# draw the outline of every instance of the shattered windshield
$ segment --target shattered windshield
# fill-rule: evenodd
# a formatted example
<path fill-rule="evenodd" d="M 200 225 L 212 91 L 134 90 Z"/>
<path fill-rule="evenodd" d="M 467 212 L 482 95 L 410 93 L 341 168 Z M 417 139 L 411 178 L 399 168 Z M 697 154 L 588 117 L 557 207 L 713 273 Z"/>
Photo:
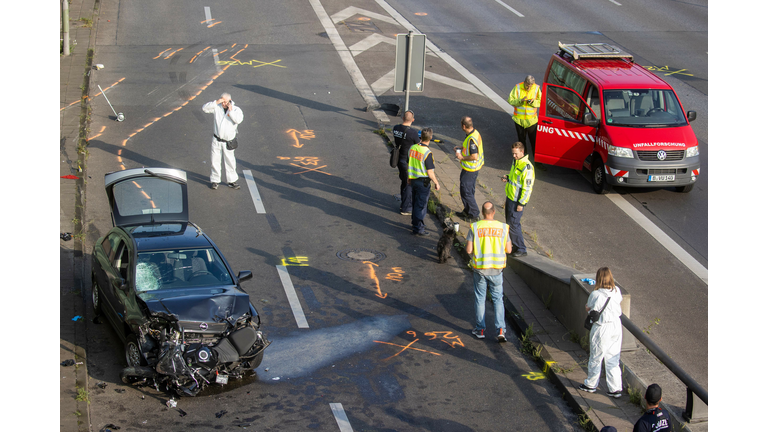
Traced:
<path fill-rule="evenodd" d="M 606 124 L 615 126 L 648 127 L 681 126 L 687 125 L 687 121 L 682 109 L 673 91 L 667 90 L 637 89 L 633 90 L 605 90 L 603 93 Z"/>
<path fill-rule="evenodd" d="M 218 253 L 212 248 L 203 248 L 199 249 L 180 249 L 139 253 L 136 268 L 135 286 L 138 293 L 168 289 L 185 288 L 194 288 L 227 285 L 233 285 L 234 282 Z"/>

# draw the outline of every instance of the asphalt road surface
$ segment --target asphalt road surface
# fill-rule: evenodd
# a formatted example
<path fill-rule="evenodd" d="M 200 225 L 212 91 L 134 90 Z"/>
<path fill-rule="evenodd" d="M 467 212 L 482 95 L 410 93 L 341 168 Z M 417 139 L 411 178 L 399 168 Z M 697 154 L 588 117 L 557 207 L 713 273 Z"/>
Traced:
<path fill-rule="evenodd" d="M 170 166 L 188 172 L 191 218 L 217 243 L 235 270 L 252 270 L 255 277 L 244 285 L 261 314 L 264 331 L 273 342 L 254 375 L 219 391 L 180 401 L 177 409 L 166 409 L 167 393 L 147 388 L 116 392 L 124 360 L 119 340 L 106 323 L 89 325 L 88 348 L 90 378 L 108 384 L 91 395 L 91 424 L 171 430 L 233 429 L 250 425 L 260 430 L 341 429 L 335 414 L 344 412 L 353 430 L 503 430 L 577 430 L 577 420 L 548 381 L 531 379 L 537 367 L 520 353 L 515 343 L 500 344 L 471 337 L 472 277 L 455 261 L 437 265 L 434 249 L 438 236 L 425 239 L 410 236 L 409 217 L 400 215 L 394 197 L 399 183 L 381 139 L 371 132 L 378 127 L 312 4 L 308 1 L 191 3 L 176 0 L 144 6 L 128 2 L 102 6 L 94 62 L 106 65 L 92 77 L 127 120 L 118 123 L 103 97 L 94 98 L 88 162 L 88 241 L 92 242 L 111 227 L 102 181 L 104 172 L 144 166 Z M 392 38 L 405 29 L 387 10 L 394 9 L 446 53 L 503 98 L 529 72 L 540 81 L 557 42 L 613 42 L 633 52 L 640 64 L 688 71 L 666 77 L 680 95 L 685 108 L 699 111 L 695 127 L 704 160 L 702 177 L 693 192 L 617 190 L 705 267 L 707 263 L 707 7 L 690 2 L 618 6 L 611 2 L 506 4 L 525 16 L 521 17 L 494 1 L 395 2 L 319 0 L 331 20 L 363 77 L 383 103 L 402 103 L 402 97 L 378 81 L 394 67 L 394 46 L 369 36 Z M 707 286 L 605 197 L 592 194 L 590 185 L 577 172 L 553 167 L 541 172 L 524 223 L 525 230 L 558 261 L 588 272 L 607 264 L 632 295 L 632 321 L 649 329 L 662 348 L 707 387 Z M 509 169 L 514 128 L 508 115 L 479 91 L 450 62 L 428 54 L 426 92 L 410 96 L 418 126 L 430 126 L 441 136 L 460 139 L 459 118 L 472 115 L 485 140 L 486 164 L 479 181 L 501 191 L 494 179 Z M 209 189 L 211 118 L 199 108 L 227 91 L 244 112 L 237 152 L 241 190 Z M 280 275 L 283 267 L 289 276 L 308 325 L 302 329 Z"/>

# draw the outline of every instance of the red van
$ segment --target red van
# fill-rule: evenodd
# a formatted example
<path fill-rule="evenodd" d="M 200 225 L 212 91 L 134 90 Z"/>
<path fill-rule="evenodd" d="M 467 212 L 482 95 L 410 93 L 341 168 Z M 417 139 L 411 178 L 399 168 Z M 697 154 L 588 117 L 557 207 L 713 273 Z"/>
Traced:
<path fill-rule="evenodd" d="M 590 173 L 595 193 L 606 193 L 612 186 L 635 187 L 674 187 L 679 192 L 690 192 L 700 172 L 698 141 L 689 123 L 696 118 L 696 111 L 684 112 L 678 97 L 669 84 L 633 61 L 632 55 L 607 44 L 559 44 L 560 51 L 553 55 L 547 68 L 542 90 L 542 103 L 539 110 L 535 160 L 542 163 L 576 169 L 586 168 Z"/>

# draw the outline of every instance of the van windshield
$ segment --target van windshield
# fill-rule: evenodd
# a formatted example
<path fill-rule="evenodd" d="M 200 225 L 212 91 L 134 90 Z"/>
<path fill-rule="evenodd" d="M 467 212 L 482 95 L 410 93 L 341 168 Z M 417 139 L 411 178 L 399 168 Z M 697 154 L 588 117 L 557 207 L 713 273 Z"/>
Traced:
<path fill-rule="evenodd" d="M 645 127 L 682 126 L 687 124 L 686 118 L 674 92 L 670 90 L 633 89 L 635 90 L 603 90 L 604 109 L 606 124 L 616 126 Z"/>

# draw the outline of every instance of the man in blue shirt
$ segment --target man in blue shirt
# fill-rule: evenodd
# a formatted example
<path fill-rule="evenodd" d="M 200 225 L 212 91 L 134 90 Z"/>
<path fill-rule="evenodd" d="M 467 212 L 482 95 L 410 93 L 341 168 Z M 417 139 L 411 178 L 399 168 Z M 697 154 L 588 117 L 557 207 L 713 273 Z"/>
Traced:
<path fill-rule="evenodd" d="M 661 387 L 657 384 L 652 384 L 646 389 L 645 398 L 647 405 L 647 409 L 644 415 L 634 424 L 633 432 L 663 432 L 672 431 L 670 424 L 670 416 L 666 410 L 659 408 L 659 404 L 662 399 L 662 392 Z"/>

